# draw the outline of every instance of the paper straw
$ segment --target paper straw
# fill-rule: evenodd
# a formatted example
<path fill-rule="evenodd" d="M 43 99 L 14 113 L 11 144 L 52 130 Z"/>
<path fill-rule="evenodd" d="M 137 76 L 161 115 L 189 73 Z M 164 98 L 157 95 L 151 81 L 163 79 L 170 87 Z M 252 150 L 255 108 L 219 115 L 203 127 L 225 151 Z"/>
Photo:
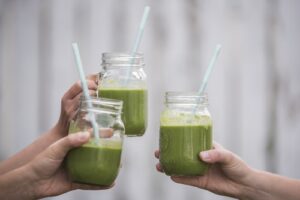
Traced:
<path fill-rule="evenodd" d="M 91 100 L 88 90 L 87 81 L 86 83 L 85 75 L 83 70 L 82 63 L 79 50 L 78 45 L 77 43 L 72 43 L 72 46 L 75 57 L 77 69 L 79 73 L 82 87 L 83 89 L 83 93 L 87 101 L 88 111 L 89 117 L 91 121 L 93 127 L 93 131 L 94 137 L 98 143 L 99 139 L 98 130 L 98 126 L 96 122 L 95 116 L 93 112 L 91 112 L 92 107 L 93 108 L 92 104 L 90 100 Z"/>
<path fill-rule="evenodd" d="M 220 53 L 222 46 L 219 44 L 218 44 L 215 49 L 213 56 L 211 59 L 207 69 L 204 77 L 202 81 L 202 83 L 199 89 L 197 95 L 198 93 L 198 96 L 202 95 L 204 92 L 207 86 L 208 80 L 215 65 L 217 59 Z"/>
<path fill-rule="evenodd" d="M 142 37 L 144 32 L 146 22 L 148 18 L 150 10 L 150 7 L 149 6 L 145 6 L 143 16 L 141 20 L 137 36 L 135 40 L 134 45 L 131 52 L 134 56 L 137 51 L 141 42 Z"/>
<path fill-rule="evenodd" d="M 207 86 L 208 80 L 215 65 L 217 59 L 220 53 L 222 46 L 219 44 L 218 44 L 215 49 L 213 56 L 211 59 L 207 69 L 205 73 L 205 75 L 203 79 L 200 87 L 197 93 L 198 98 L 197 96 L 196 104 L 195 108 L 193 110 L 193 115 L 195 115 L 197 106 L 199 105 L 200 101 L 201 98 L 200 98 L 203 94 Z"/>
<path fill-rule="evenodd" d="M 140 23 L 138 31 L 133 47 L 131 51 L 131 56 L 133 57 L 135 56 L 137 52 L 140 45 L 141 41 L 144 31 L 147 19 L 148 19 L 149 14 L 150 10 L 150 6 L 145 6 L 144 9 L 143 15 Z M 131 68 L 133 64 L 134 60 L 134 58 L 133 59 L 132 57 L 132 61 L 128 71 L 127 76 L 125 83 L 125 85 L 127 85 L 129 80 L 129 77 L 131 73 Z"/>

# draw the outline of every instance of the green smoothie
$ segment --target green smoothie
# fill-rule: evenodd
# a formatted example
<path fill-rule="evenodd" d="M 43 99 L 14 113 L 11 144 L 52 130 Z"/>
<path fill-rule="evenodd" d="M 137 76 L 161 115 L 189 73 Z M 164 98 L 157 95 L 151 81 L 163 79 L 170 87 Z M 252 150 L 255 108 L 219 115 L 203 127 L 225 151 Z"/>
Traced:
<path fill-rule="evenodd" d="M 212 149 L 212 129 L 211 122 L 202 123 L 200 117 L 197 121 L 191 122 L 188 120 L 184 120 L 180 121 L 177 126 L 176 120 L 170 121 L 171 123 L 161 123 L 160 130 L 160 139 L 159 143 L 160 149 L 160 162 L 164 170 L 167 175 L 186 176 L 190 176 L 203 175 L 207 170 L 209 166 L 205 163 L 199 159 L 199 153 L 204 150 Z M 210 121 L 205 119 L 204 121 Z"/>
<path fill-rule="evenodd" d="M 147 125 L 147 89 L 138 89 L 116 88 L 100 88 L 98 92 L 99 96 L 106 98 L 122 100 L 123 102 L 123 107 L 122 120 L 125 126 L 125 135 L 130 136 L 141 136 L 145 133 Z"/>
<path fill-rule="evenodd" d="M 81 183 L 92 184 L 107 186 L 111 185 L 117 177 L 119 169 L 121 158 L 122 145 L 120 141 L 110 139 L 106 139 L 102 138 L 97 145 L 93 138 L 89 142 L 78 148 L 72 149 L 68 154 L 66 158 L 66 167 L 71 180 Z M 78 130 L 72 121 L 69 131 L 71 134 L 71 131 L 77 132 Z"/>

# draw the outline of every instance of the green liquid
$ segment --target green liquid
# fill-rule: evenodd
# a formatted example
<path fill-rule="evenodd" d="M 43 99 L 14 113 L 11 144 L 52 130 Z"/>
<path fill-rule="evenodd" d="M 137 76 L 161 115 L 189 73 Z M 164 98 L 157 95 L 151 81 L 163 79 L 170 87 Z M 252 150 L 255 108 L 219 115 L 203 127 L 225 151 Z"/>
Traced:
<path fill-rule="evenodd" d="M 71 150 L 68 154 L 66 158 L 66 168 L 70 177 L 73 181 L 81 183 L 101 185 L 105 186 L 109 186 L 113 183 L 116 178 L 118 174 L 121 158 L 121 143 L 116 141 L 112 141 L 104 138 L 99 141 L 99 145 L 94 143 L 96 142 L 92 140 L 80 147 Z M 78 132 L 78 127 L 77 130 L 73 122 L 71 122 L 69 132 Z"/>
<path fill-rule="evenodd" d="M 199 156 L 198 156 L 201 151 L 211 149 L 212 147 L 212 129 L 211 125 L 186 125 L 172 126 L 162 125 L 160 128 L 160 162 L 164 170 L 167 175 L 190 176 L 203 175 L 207 171 L 209 166 L 207 164 L 200 160 Z"/>
<path fill-rule="evenodd" d="M 122 120 L 125 126 L 125 135 L 130 136 L 141 136 L 145 133 L 147 125 L 147 90 L 143 89 L 118 89 L 104 88 L 100 88 L 98 91 L 100 97 L 115 99 L 122 100 L 123 102 L 123 107 Z"/>

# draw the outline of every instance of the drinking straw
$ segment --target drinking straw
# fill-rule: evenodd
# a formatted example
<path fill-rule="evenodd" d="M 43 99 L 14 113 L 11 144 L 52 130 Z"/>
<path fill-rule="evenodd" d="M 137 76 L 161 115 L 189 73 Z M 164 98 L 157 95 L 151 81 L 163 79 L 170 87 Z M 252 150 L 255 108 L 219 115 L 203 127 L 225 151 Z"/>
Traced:
<path fill-rule="evenodd" d="M 145 25 L 149 15 L 150 9 L 150 7 L 149 6 L 145 6 L 143 16 L 141 20 L 139 28 L 136 39 L 135 40 L 134 45 L 132 49 L 131 53 L 134 54 L 136 53 L 139 47 L 144 31 Z"/>
<path fill-rule="evenodd" d="M 75 57 L 77 69 L 79 73 L 82 87 L 83 89 L 83 93 L 87 101 L 88 110 L 88 114 L 92 124 L 93 130 L 93 135 L 96 140 L 97 144 L 99 140 L 98 130 L 98 126 L 96 122 L 95 116 L 93 112 L 91 112 L 91 110 L 93 107 L 91 102 L 91 98 L 89 94 L 88 89 L 87 83 L 85 77 L 84 71 L 83 70 L 82 63 L 78 46 L 79 45 L 75 42 L 76 43 L 72 43 L 72 46 Z"/>
<path fill-rule="evenodd" d="M 203 95 L 204 92 L 207 86 L 208 80 L 215 65 L 217 59 L 220 53 L 222 46 L 219 44 L 218 44 L 215 49 L 213 56 L 210 61 L 207 69 L 205 73 L 205 75 L 203 79 L 200 87 L 197 93 L 198 98 L 197 101 L 196 105 L 198 105 L 200 102 L 200 96 Z M 196 106 L 193 112 L 195 115 L 196 107 L 198 106 Z"/>
<path fill-rule="evenodd" d="M 137 35 L 131 52 L 131 56 L 134 57 L 136 54 L 140 45 L 141 41 L 144 31 L 146 22 L 148 18 L 150 10 L 150 6 L 145 6 L 144 9 L 143 15 L 140 23 Z M 126 82 L 125 82 L 127 86 L 129 78 L 131 72 L 131 68 L 133 64 L 134 60 L 134 58 L 133 58 L 129 69 L 127 75 Z"/>
<path fill-rule="evenodd" d="M 202 95 L 205 90 L 207 86 L 208 80 L 215 65 L 217 59 L 220 53 L 220 51 L 222 47 L 220 44 L 218 44 L 215 49 L 213 56 L 211 59 L 207 69 L 205 73 L 205 75 L 202 81 L 201 86 L 199 89 L 197 94 L 200 95 Z"/>

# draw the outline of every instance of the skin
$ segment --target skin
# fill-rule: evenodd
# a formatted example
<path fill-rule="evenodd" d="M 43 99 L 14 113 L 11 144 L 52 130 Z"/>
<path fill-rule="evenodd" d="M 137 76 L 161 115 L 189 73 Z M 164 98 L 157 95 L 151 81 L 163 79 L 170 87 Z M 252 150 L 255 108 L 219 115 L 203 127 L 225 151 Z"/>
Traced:
<path fill-rule="evenodd" d="M 0 199 L 36 199 L 45 197 L 58 195 L 76 189 L 92 190 L 107 189 L 111 187 L 102 187 L 83 184 L 72 183 L 63 167 L 63 160 L 67 153 L 72 148 L 77 147 L 85 143 L 89 140 L 90 134 L 89 132 L 68 135 L 69 122 L 73 119 L 79 106 L 80 98 L 82 93 L 82 89 L 79 82 L 77 82 L 65 93 L 61 101 L 61 113 L 58 121 L 54 127 L 40 137 L 30 145 L 10 158 L 0 163 Z M 92 75 L 88 77 L 88 86 L 90 95 L 95 95 L 97 88 L 97 75 Z M 105 132 L 108 136 L 110 131 L 109 130 Z"/>
<path fill-rule="evenodd" d="M 102 187 L 90 185 L 73 183 L 69 178 L 65 170 L 62 165 L 65 156 L 67 155 L 68 151 L 75 147 L 78 147 L 89 141 L 90 133 L 88 132 L 79 132 L 81 133 L 71 134 L 59 140 L 52 144 L 45 150 L 39 154 L 31 161 L 19 168 L 13 170 L 1 176 L 0 177 L 0 199 L 37 199 L 45 197 L 60 195 L 66 192 L 77 189 L 92 190 L 96 190 L 107 189 L 111 187 Z"/>
<path fill-rule="evenodd" d="M 30 161 L 39 153 L 53 143 L 68 134 L 69 123 L 74 117 L 79 106 L 80 102 L 80 97 L 82 94 L 82 90 L 80 82 L 78 81 L 69 88 L 62 98 L 61 103 L 61 111 L 59 119 L 57 123 L 48 131 L 42 135 L 30 145 L 11 157 L 5 160 L 0 163 L 0 175 L 4 174 L 8 172 L 24 165 Z M 97 75 L 91 75 L 87 77 L 88 82 L 88 86 L 90 95 L 95 95 L 97 90 Z"/>
<path fill-rule="evenodd" d="M 205 162 L 212 164 L 208 172 L 204 176 L 184 177 L 170 177 L 174 182 L 192 186 L 207 190 L 217 194 L 231 197 L 244 200 L 280 200 L 284 199 L 295 200 L 299 199 L 300 195 L 300 181 L 254 169 L 249 166 L 236 155 L 222 147 L 222 146 L 214 142 L 214 149 L 208 151 L 204 151 L 199 154 L 199 158 Z M 160 172 L 164 172 L 162 167 L 158 162 L 156 169 Z M 159 159 L 159 151 L 155 151 L 155 157 Z"/>

